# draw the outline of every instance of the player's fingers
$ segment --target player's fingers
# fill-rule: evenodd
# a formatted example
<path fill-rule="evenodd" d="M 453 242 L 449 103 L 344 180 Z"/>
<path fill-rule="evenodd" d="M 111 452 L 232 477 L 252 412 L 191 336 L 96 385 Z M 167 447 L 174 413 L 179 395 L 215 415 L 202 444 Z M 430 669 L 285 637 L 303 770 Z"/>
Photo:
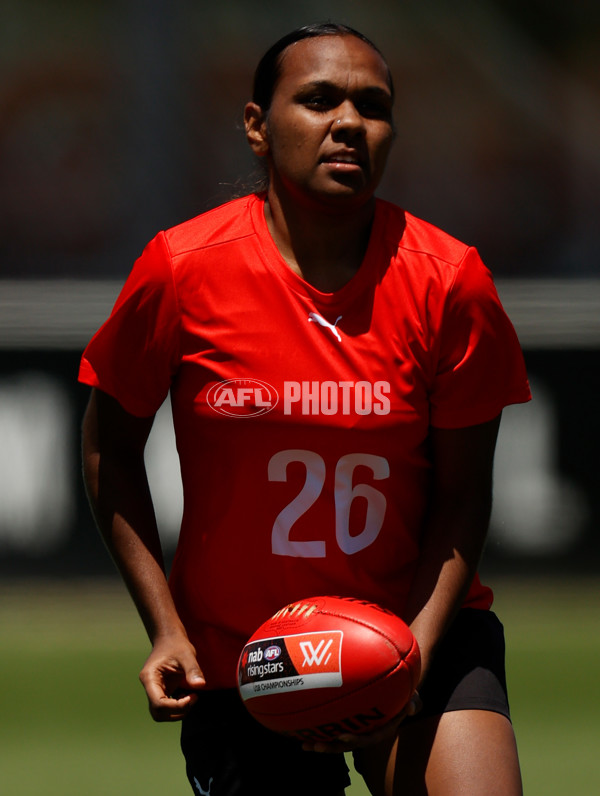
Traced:
<path fill-rule="evenodd" d="M 176 721 L 180 720 L 186 715 L 197 700 L 197 695 L 188 693 L 180 697 L 168 697 L 164 696 L 157 701 L 151 701 L 149 696 L 149 709 L 153 719 L 158 722 L 163 722 Z"/>
<path fill-rule="evenodd" d="M 407 707 L 403 718 L 413 716 L 420 712 L 423 707 L 423 703 L 419 693 L 415 691 Z"/>
<path fill-rule="evenodd" d="M 343 753 L 350 752 L 356 749 L 373 745 L 384 741 L 395 735 L 403 719 L 416 714 L 421 709 L 422 703 L 416 691 L 407 706 L 402 712 L 380 729 L 360 735 L 346 734 L 339 735 L 335 740 L 324 742 L 306 742 L 302 745 L 304 750 L 322 753 Z"/>
<path fill-rule="evenodd" d="M 169 720 L 173 713 L 177 714 L 186 709 L 191 700 L 191 694 L 186 690 L 173 688 L 174 684 L 168 685 L 162 671 L 145 667 L 140 674 L 140 680 L 145 690 L 151 714 L 157 721 Z"/>
<path fill-rule="evenodd" d="M 323 742 L 303 743 L 302 747 L 304 751 L 309 751 L 321 753 L 334 754 L 351 752 L 360 748 L 373 745 L 384 740 L 394 733 L 395 729 L 392 731 L 387 729 L 385 732 L 371 733 L 359 736 L 351 735 L 342 735 L 333 741 Z"/>
<path fill-rule="evenodd" d="M 190 688 L 195 689 L 199 689 L 206 685 L 206 682 L 202 672 L 197 662 L 194 660 L 184 665 L 185 679 Z"/>

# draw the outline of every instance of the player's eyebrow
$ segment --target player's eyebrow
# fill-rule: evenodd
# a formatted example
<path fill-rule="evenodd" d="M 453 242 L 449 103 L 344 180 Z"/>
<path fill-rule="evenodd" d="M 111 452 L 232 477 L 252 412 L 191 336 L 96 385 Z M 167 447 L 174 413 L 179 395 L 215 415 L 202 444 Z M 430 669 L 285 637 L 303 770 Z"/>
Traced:
<path fill-rule="evenodd" d="M 338 92 L 345 89 L 338 84 L 328 80 L 317 80 L 309 81 L 299 86 L 296 93 L 300 95 L 317 90 L 328 92 Z M 385 89 L 378 85 L 371 85 L 359 88 L 359 93 L 367 93 L 372 96 L 380 95 L 383 98 L 392 99 L 391 91 L 387 88 Z"/>
<path fill-rule="evenodd" d="M 296 93 L 299 95 L 316 91 L 325 91 L 329 92 L 334 91 L 339 91 L 341 87 L 330 81 L 324 80 L 315 80 L 313 81 L 308 81 L 298 86 Z"/>

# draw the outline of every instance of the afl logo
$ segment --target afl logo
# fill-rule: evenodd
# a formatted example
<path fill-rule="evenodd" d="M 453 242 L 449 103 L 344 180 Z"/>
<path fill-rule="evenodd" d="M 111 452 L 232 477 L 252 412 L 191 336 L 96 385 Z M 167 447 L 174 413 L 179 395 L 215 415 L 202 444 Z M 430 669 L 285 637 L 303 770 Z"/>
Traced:
<path fill-rule="evenodd" d="M 217 413 L 232 417 L 256 417 L 268 413 L 277 405 L 279 398 L 277 392 L 272 386 L 265 382 L 253 379 L 231 379 L 214 384 L 207 393 L 207 403 Z"/>
<path fill-rule="evenodd" d="M 272 661 L 277 659 L 281 654 L 281 648 L 276 645 L 270 645 L 265 651 L 265 659 L 268 661 Z"/>

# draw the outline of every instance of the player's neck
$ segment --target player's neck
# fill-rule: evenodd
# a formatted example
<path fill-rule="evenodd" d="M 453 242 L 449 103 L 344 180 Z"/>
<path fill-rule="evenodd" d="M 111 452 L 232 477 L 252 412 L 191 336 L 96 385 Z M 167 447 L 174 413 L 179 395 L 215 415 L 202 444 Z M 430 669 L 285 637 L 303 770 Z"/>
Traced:
<path fill-rule="evenodd" d="M 270 233 L 282 256 L 292 270 L 310 284 L 323 292 L 336 292 L 352 278 L 362 263 L 368 244 L 375 206 L 375 201 L 354 210 L 350 209 L 339 213 L 316 212 L 311 208 L 299 206 L 295 203 L 292 207 L 284 207 L 276 197 L 270 196 L 265 206 L 265 216 Z"/>

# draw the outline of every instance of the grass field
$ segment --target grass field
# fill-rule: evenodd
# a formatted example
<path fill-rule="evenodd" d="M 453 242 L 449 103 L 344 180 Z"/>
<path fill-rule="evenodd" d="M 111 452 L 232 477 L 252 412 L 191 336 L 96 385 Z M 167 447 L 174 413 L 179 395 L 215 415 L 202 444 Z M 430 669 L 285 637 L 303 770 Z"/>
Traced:
<path fill-rule="evenodd" d="M 2 684 L 0 735 L 0 792 L 8 796 L 108 796 L 176 796 L 191 793 L 184 776 L 178 745 L 177 725 L 156 725 L 149 719 L 137 675 L 147 652 L 147 642 L 127 597 L 119 584 L 42 584 L 31 582 L 0 588 L 0 676 Z M 523 582 L 500 580 L 496 585 L 496 608 L 505 623 L 509 647 L 508 670 L 514 723 L 518 737 L 527 796 L 594 795 L 600 794 L 600 682 L 600 582 Z M 358 776 L 347 796 L 366 795 Z"/>

